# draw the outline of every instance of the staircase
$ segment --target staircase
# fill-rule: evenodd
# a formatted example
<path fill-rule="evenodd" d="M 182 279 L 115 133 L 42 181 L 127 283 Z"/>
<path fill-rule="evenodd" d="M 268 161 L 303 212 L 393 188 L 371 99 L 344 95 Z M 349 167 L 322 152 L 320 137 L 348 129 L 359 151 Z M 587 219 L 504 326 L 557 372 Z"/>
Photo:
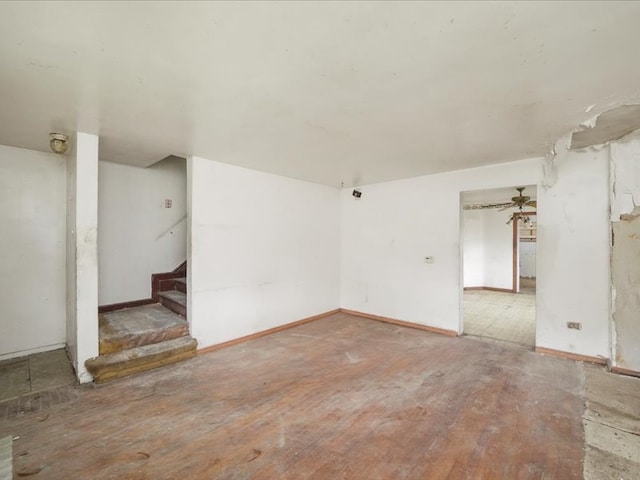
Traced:
<path fill-rule="evenodd" d="M 157 294 L 158 299 L 161 304 L 170 310 L 186 318 L 186 303 L 187 299 L 186 292 L 186 278 L 182 277 L 173 279 L 167 280 L 163 280 L 161 289 Z"/>
<path fill-rule="evenodd" d="M 197 341 L 190 336 L 186 319 L 186 262 L 174 271 L 152 275 L 152 298 L 133 302 L 101 307 L 99 317 L 99 356 L 86 361 L 85 365 L 97 384 L 152 369 L 193 357 L 196 353 Z"/>

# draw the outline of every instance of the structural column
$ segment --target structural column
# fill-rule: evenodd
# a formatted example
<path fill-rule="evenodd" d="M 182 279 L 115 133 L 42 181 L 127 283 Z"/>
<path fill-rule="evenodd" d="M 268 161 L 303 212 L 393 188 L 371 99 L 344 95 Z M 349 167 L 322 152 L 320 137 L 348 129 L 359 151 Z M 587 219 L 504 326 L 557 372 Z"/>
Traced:
<path fill-rule="evenodd" d="M 97 236 L 98 168 L 98 136 L 81 132 L 77 132 L 67 159 L 67 325 L 67 346 L 78 379 L 82 384 L 91 381 L 92 377 L 86 369 L 84 363 L 87 359 L 98 355 L 98 281 Z"/>

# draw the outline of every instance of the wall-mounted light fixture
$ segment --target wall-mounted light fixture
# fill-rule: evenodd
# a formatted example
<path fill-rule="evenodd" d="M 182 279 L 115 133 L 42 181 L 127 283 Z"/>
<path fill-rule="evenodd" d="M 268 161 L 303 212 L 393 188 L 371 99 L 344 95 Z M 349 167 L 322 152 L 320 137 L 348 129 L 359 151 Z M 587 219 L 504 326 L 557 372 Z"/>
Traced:
<path fill-rule="evenodd" d="M 352 197 L 353 196 L 356 198 L 360 198 L 362 196 L 362 192 L 355 189 L 354 189 L 352 193 Z"/>
<path fill-rule="evenodd" d="M 50 133 L 50 147 L 54 153 L 60 154 L 64 154 L 66 152 L 68 145 L 68 136 L 63 134 L 57 133 Z"/>

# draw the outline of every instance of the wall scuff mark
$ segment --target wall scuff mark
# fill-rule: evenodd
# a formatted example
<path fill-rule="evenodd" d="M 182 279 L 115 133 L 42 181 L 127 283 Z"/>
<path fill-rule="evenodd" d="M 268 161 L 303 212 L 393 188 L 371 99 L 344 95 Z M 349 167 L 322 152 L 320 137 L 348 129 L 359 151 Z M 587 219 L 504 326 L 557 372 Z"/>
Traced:
<path fill-rule="evenodd" d="M 558 179 L 557 168 L 555 164 L 556 153 L 555 146 L 553 146 L 551 152 L 545 155 L 545 159 L 543 165 L 543 171 L 542 188 L 548 189 L 552 187 L 556 183 Z"/>

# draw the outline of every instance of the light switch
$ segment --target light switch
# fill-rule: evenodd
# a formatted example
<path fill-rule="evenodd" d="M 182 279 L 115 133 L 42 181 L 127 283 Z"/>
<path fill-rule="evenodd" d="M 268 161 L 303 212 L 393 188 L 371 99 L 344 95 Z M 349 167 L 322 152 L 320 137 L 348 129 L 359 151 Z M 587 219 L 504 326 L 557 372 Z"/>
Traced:
<path fill-rule="evenodd" d="M 436 259 L 432 256 L 428 256 L 424 257 L 424 262 L 426 263 L 433 264 L 435 260 Z"/>

